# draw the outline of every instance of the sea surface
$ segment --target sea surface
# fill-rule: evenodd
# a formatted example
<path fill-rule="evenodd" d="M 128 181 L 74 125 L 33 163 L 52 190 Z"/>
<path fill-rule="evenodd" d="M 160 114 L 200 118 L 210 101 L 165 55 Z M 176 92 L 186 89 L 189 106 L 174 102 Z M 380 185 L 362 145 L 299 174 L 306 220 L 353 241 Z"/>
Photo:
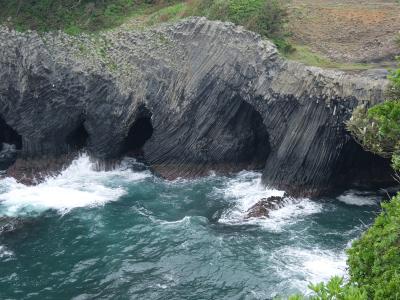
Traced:
<path fill-rule="evenodd" d="M 281 191 L 267 189 L 261 185 L 261 173 L 246 171 L 227 177 L 212 175 L 201 179 L 168 181 L 155 177 L 147 170 L 137 170 L 138 163 L 127 158 L 118 169 L 108 172 L 96 172 L 87 155 L 83 155 L 60 175 L 36 186 L 27 187 L 10 178 L 0 179 L 0 216 L 18 216 L 29 221 L 16 231 L 0 235 L 0 299 L 218 299 L 267 299 L 299 292 L 307 293 L 307 283 L 327 280 L 333 275 L 346 276 L 346 260 L 345 249 L 371 224 L 379 209 L 379 202 L 383 196 L 371 192 L 349 191 L 335 198 L 315 199 L 293 199 L 286 206 L 271 213 L 270 219 L 261 220 L 244 220 L 245 212 L 260 199 L 272 195 L 282 195 Z"/>

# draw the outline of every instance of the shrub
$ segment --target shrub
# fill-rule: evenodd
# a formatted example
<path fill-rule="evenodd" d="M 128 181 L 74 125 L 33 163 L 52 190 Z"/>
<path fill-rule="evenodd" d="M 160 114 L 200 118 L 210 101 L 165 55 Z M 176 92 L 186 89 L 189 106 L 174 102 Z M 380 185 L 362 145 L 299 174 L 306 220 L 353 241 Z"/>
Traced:
<path fill-rule="evenodd" d="M 387 95 L 389 99 L 396 100 L 400 100 L 400 69 L 399 69 L 392 71 L 389 76 L 389 78 L 391 82 L 391 84 L 388 90 Z M 400 62 L 400 57 L 397 57 L 398 61 Z"/>
<path fill-rule="evenodd" d="M 400 193 L 389 202 L 382 204 L 383 211 L 376 219 L 372 227 L 358 240 L 354 242 L 352 246 L 348 251 L 349 257 L 348 259 L 349 271 L 351 278 L 351 282 L 359 285 L 366 289 L 370 299 L 400 299 Z"/>
<path fill-rule="evenodd" d="M 310 284 L 309 287 L 313 293 L 307 297 L 300 295 L 294 295 L 287 298 L 290 300 L 301 300 L 305 299 L 314 300 L 368 300 L 367 294 L 364 288 L 360 288 L 355 285 L 350 285 L 345 283 L 342 277 L 334 276 L 336 277 L 332 277 L 328 283 Z"/>
<path fill-rule="evenodd" d="M 391 83 L 388 90 L 388 101 L 375 106 L 369 109 L 361 106 L 355 109 L 351 118 L 347 123 L 347 127 L 357 141 L 367 150 L 375 153 L 384 157 L 392 158 L 393 167 L 397 170 L 400 170 L 400 83 L 400 69 L 391 72 L 389 76 Z"/>
<path fill-rule="evenodd" d="M 354 111 L 352 117 L 347 123 L 347 127 L 354 137 L 357 140 L 362 144 L 365 149 L 385 157 L 391 157 L 400 150 L 400 100 L 395 100 L 391 101 L 387 101 L 373 107 L 368 110 L 364 107 L 357 107 Z"/>

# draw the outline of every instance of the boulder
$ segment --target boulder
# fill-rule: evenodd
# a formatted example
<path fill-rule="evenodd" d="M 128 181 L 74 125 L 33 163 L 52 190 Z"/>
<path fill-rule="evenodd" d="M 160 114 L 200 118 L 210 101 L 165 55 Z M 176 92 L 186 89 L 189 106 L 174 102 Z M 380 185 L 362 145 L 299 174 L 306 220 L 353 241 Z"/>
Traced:
<path fill-rule="evenodd" d="M 265 218 L 269 217 L 269 215 L 270 211 L 278 209 L 284 206 L 285 202 L 284 201 L 285 198 L 280 196 L 270 196 L 272 197 L 264 198 L 262 199 L 250 208 L 247 210 L 246 214 L 245 219 L 254 218 Z"/>

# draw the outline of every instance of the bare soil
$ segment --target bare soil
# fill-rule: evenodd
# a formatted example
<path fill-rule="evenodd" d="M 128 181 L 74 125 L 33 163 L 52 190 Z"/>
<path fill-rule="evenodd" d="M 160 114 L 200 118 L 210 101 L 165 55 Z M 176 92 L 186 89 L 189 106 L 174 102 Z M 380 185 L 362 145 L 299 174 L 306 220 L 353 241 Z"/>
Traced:
<path fill-rule="evenodd" d="M 400 54 L 399 36 L 400 32 L 400 2 L 393 0 L 300 0 L 292 0 L 290 4 L 290 21 L 289 26 L 292 33 L 291 41 L 295 44 L 307 46 L 312 52 L 325 57 L 333 61 L 343 63 L 374 63 L 382 66 L 393 65 L 395 56 Z"/>

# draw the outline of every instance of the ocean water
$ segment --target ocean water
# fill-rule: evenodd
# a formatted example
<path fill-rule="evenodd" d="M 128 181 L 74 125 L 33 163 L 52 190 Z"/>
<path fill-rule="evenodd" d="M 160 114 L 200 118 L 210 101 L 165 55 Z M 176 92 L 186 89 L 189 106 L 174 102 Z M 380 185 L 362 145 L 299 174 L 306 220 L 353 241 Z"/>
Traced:
<path fill-rule="evenodd" d="M 327 280 L 332 275 L 346 276 L 346 260 L 345 249 L 371 224 L 379 209 L 379 201 L 382 197 L 375 193 L 349 191 L 339 197 L 313 200 L 307 199 L 293 199 L 286 206 L 271 213 L 270 218 L 263 220 L 244 220 L 245 211 L 260 199 L 270 195 L 281 195 L 281 191 L 269 190 L 261 186 L 261 173 L 245 171 L 228 177 L 211 175 L 203 179 L 166 181 L 154 176 L 147 170 L 133 171 L 131 167 L 134 162 L 128 159 L 116 170 L 108 172 L 96 172 L 87 155 L 82 155 L 63 173 L 37 186 L 27 187 L 10 178 L 0 179 L 0 217 L 16 216 L 30 221 L 16 231 L 0 235 L 0 299 L 266 299 L 298 292 L 307 293 L 307 283 Z"/>

